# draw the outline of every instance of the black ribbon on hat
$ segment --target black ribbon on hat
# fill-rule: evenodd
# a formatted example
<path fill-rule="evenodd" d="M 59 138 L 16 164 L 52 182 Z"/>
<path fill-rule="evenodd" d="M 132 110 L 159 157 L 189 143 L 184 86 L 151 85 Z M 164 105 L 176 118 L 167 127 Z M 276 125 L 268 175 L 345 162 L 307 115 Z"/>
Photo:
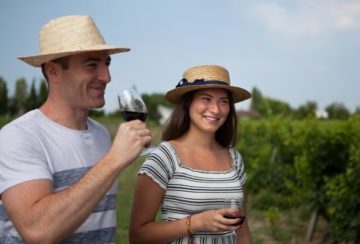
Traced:
<path fill-rule="evenodd" d="M 226 85 L 228 86 L 229 84 L 225 82 L 221 81 L 213 80 L 206 80 L 206 81 L 203 79 L 197 79 L 192 82 L 188 82 L 187 79 L 182 78 L 184 79 L 180 80 L 176 86 L 176 88 L 181 87 L 195 85 L 205 85 L 209 84 L 216 85 Z"/>

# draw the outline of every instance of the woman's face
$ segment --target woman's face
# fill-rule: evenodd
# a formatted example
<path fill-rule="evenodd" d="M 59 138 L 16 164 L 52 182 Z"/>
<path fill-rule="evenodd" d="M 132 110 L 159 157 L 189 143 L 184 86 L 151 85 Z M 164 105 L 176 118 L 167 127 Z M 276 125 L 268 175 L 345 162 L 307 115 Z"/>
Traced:
<path fill-rule="evenodd" d="M 190 127 L 193 129 L 197 129 L 203 131 L 203 132 L 214 133 L 221 127 L 226 120 L 230 110 L 229 99 L 227 91 L 224 89 L 199 89 L 201 90 L 195 91 L 193 99 L 189 107 L 190 122 Z"/>

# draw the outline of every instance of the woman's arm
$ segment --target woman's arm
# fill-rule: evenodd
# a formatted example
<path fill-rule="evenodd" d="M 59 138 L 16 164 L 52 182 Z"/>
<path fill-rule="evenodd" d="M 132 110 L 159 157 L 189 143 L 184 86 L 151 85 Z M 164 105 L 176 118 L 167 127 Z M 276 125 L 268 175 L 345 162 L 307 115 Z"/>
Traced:
<path fill-rule="evenodd" d="M 137 178 L 136 186 L 131 216 L 129 234 L 130 243 L 160 243 L 179 238 L 179 237 L 187 235 L 187 230 L 185 222 L 185 219 L 176 221 L 162 222 L 154 222 L 165 192 L 166 191 L 157 184 L 149 177 L 145 175 L 139 175 Z"/>

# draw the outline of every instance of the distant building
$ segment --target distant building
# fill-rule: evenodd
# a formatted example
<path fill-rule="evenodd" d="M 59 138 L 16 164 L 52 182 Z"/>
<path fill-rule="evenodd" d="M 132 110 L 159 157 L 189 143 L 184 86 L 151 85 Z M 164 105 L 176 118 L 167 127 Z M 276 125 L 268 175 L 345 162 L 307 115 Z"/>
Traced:
<path fill-rule="evenodd" d="M 159 104 L 161 105 L 158 105 L 157 109 L 161 117 L 159 120 L 159 123 L 162 125 L 166 122 L 172 112 L 173 109 L 166 106 Z"/>
<path fill-rule="evenodd" d="M 325 111 L 316 111 L 316 118 L 323 119 L 327 119 L 328 117 L 328 113 Z"/>
<path fill-rule="evenodd" d="M 235 113 L 237 113 L 237 117 L 240 119 L 259 119 L 261 117 L 259 113 L 257 111 L 251 110 L 239 110 Z"/>

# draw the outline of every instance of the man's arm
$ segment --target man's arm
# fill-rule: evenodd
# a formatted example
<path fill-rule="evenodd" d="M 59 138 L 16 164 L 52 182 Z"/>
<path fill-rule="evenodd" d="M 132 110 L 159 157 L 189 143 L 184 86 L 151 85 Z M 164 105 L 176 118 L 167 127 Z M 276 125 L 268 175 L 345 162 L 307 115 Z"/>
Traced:
<path fill-rule="evenodd" d="M 143 122 L 137 120 L 122 124 L 119 129 L 112 146 L 108 153 L 76 183 L 70 187 L 54 194 L 51 180 L 34 180 L 22 183 L 9 188 L 2 193 L 2 198 L 5 209 L 11 220 L 22 237 L 27 243 L 55 243 L 63 239 L 75 231 L 85 220 L 91 213 L 94 208 L 101 200 L 118 176 L 120 172 L 136 158 L 145 145 L 150 144 L 151 139 L 150 132 Z"/>

